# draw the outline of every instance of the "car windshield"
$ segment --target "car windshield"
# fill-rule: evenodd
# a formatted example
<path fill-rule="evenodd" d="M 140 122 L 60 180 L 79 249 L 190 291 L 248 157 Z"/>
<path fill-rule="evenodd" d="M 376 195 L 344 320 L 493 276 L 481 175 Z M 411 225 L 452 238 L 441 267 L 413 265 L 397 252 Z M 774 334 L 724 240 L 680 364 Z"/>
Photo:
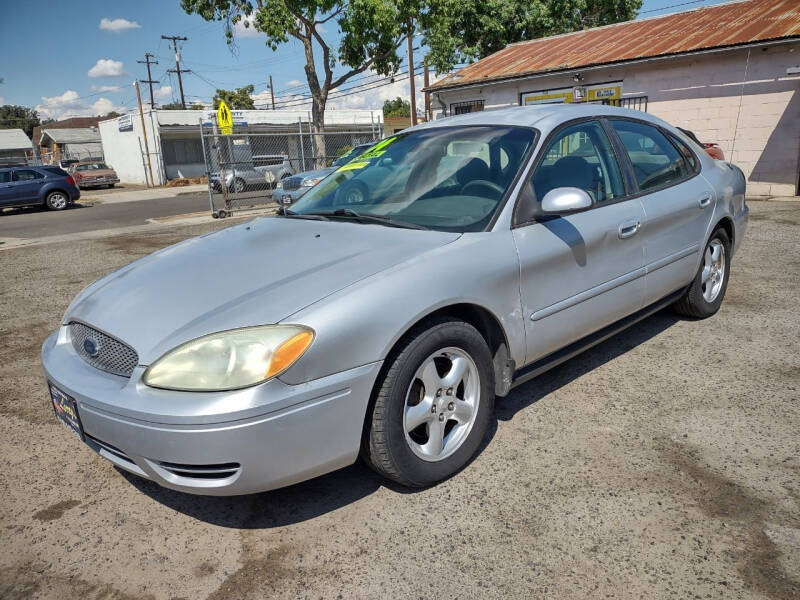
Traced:
<path fill-rule="evenodd" d="M 331 166 L 335 167 L 339 167 L 345 164 L 351 160 L 359 156 L 365 152 L 371 145 L 361 145 L 350 149 L 341 156 L 334 161 Z"/>
<path fill-rule="evenodd" d="M 75 170 L 81 171 L 90 170 L 94 170 L 109 169 L 106 165 L 102 163 L 92 163 L 88 164 L 78 165 Z"/>
<path fill-rule="evenodd" d="M 534 129 L 512 126 L 470 126 L 427 128 L 391 137 L 371 147 L 359 157 L 345 164 L 302 197 L 287 214 L 318 215 L 356 219 L 363 218 L 363 222 L 384 222 L 438 230 L 462 232 L 483 230 L 492 219 L 533 144 L 536 133 Z"/>

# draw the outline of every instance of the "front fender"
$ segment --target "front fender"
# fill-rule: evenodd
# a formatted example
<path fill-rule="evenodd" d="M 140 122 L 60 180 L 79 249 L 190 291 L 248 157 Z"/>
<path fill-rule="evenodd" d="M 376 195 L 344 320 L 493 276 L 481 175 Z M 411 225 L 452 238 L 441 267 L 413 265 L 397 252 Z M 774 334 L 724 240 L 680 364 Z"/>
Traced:
<path fill-rule="evenodd" d="M 316 333 L 314 342 L 304 356 L 280 378 L 287 383 L 297 384 L 385 358 L 400 338 L 412 327 L 427 315 L 449 305 L 467 303 L 482 307 L 495 316 L 505 333 L 511 357 L 521 365 L 525 356 L 525 337 L 519 292 L 519 267 L 516 251 L 510 231 L 466 233 L 454 242 L 432 250 L 383 272 L 368 277 L 287 317 L 283 322 L 301 324 L 312 327 Z"/>

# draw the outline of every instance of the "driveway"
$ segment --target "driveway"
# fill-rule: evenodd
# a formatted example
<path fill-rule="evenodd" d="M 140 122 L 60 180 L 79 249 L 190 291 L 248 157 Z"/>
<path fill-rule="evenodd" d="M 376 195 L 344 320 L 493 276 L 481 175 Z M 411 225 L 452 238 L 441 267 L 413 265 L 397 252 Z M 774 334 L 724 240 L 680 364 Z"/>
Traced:
<path fill-rule="evenodd" d="M 284 490 L 238 498 L 195 497 L 165 490 L 116 470 L 54 421 L 37 356 L 42 341 L 56 326 L 69 301 L 84 286 L 104 274 L 162 246 L 228 224 L 227 222 L 0 251 L 0 480 L 1 598 L 457 598 L 754 598 L 778 600 L 800 597 L 800 243 L 800 203 L 752 203 L 751 228 L 735 261 L 726 300 L 717 316 L 703 321 L 687 320 L 665 310 L 516 390 L 498 405 L 488 444 L 465 470 L 436 487 L 414 492 L 390 485 L 360 464 Z"/>

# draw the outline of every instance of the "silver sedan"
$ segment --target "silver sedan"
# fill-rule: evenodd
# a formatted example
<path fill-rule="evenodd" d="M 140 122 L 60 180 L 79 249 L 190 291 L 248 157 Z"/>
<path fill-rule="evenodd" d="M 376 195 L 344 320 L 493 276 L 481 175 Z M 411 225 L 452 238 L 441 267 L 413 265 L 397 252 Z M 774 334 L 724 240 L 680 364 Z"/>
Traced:
<path fill-rule="evenodd" d="M 600 105 L 524 107 L 477 113 L 426 123 L 377 143 L 356 160 L 341 167 L 276 218 L 262 218 L 165 248 L 93 283 L 74 299 L 57 330 L 43 343 L 42 358 L 55 414 L 86 444 L 119 467 L 170 488 L 200 494 L 242 494 L 288 485 L 349 465 L 360 456 L 378 472 L 405 486 L 428 486 L 454 474 L 471 460 L 485 436 L 496 397 L 666 306 L 693 317 L 712 317 L 724 299 L 733 257 L 745 234 L 748 212 L 743 174 L 736 166 L 713 159 L 675 127 L 644 113 Z"/>

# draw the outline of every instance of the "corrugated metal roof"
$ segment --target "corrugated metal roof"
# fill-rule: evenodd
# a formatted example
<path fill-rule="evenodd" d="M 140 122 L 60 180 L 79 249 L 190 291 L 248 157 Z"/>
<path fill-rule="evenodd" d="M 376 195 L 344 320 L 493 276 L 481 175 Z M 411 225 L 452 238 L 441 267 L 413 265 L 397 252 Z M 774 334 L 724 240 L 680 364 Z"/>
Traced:
<path fill-rule="evenodd" d="M 23 130 L 19 129 L 0 129 L 0 150 L 16 150 L 20 149 L 31 150 L 32 148 L 31 140 L 27 136 Z"/>
<path fill-rule="evenodd" d="M 75 143 L 98 142 L 102 141 L 98 130 L 90 128 L 65 128 L 61 129 L 42 129 L 42 137 L 47 136 L 54 142 L 59 144 L 66 143 Z"/>
<path fill-rule="evenodd" d="M 429 89 L 436 90 L 500 79 L 506 79 L 539 73 L 554 72 L 653 57 L 675 55 L 702 50 L 787 38 L 800 38 L 800 2 L 796 0 L 749 0 L 706 7 L 668 15 L 627 22 L 513 44 L 435 83 Z"/>

